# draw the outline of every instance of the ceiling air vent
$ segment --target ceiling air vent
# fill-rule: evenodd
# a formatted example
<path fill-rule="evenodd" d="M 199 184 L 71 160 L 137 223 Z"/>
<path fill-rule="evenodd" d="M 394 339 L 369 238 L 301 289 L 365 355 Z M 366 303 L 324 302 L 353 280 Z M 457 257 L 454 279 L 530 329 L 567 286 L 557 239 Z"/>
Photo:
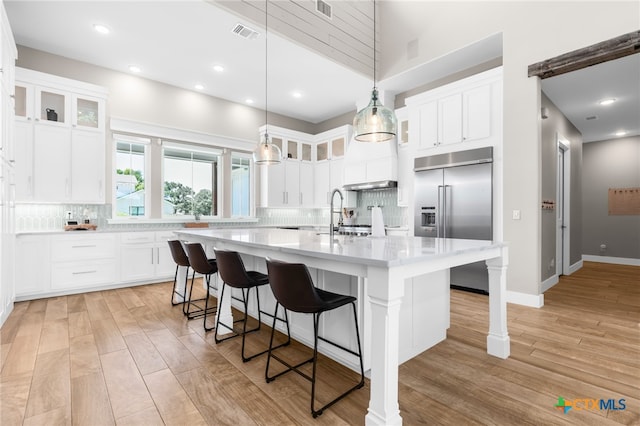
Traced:
<path fill-rule="evenodd" d="M 592 120 L 596 120 L 598 117 L 595 115 L 591 116 L 589 116 L 585 118 L 588 121 Z"/>
<path fill-rule="evenodd" d="M 251 40 L 257 38 L 259 34 L 258 32 L 242 24 L 238 23 L 233 27 L 232 32 L 241 37 L 247 39 Z"/>
<path fill-rule="evenodd" d="M 331 19 L 332 17 L 332 9 L 331 5 L 326 2 L 322 0 L 316 0 L 316 11 L 328 18 Z"/>

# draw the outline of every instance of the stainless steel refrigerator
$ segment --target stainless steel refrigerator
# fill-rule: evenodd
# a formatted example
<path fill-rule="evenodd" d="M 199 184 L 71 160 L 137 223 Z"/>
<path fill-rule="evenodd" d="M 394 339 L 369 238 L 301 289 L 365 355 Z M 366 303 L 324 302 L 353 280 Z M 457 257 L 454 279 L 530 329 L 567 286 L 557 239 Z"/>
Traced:
<path fill-rule="evenodd" d="M 414 163 L 415 177 L 415 235 L 427 237 L 493 240 L 492 221 L 492 147 L 417 158 Z M 450 283 L 453 288 L 460 288 L 488 294 L 488 278 L 486 265 L 483 261 L 450 269 Z"/>

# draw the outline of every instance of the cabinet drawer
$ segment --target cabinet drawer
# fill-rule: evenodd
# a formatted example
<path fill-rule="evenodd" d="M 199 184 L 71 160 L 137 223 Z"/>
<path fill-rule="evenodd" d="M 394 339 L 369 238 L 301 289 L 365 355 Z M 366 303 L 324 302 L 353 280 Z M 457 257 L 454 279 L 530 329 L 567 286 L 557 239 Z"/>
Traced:
<path fill-rule="evenodd" d="M 56 262 L 52 264 L 51 285 L 51 289 L 83 288 L 105 284 L 111 284 L 116 282 L 116 264 L 114 260 L 93 260 L 84 262 Z"/>
<path fill-rule="evenodd" d="M 51 242 L 51 257 L 52 261 L 80 260 L 88 259 L 109 258 L 115 257 L 115 235 L 82 235 L 84 236 L 62 237 L 53 238 Z"/>
<path fill-rule="evenodd" d="M 155 232 L 132 232 L 128 233 L 122 233 L 120 237 L 122 244 L 136 244 L 151 243 L 155 242 Z"/>

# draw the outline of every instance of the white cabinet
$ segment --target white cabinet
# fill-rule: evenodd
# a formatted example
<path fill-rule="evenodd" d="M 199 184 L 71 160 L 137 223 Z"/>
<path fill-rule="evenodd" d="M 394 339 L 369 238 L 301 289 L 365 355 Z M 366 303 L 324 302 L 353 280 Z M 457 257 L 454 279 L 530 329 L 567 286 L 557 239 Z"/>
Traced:
<path fill-rule="evenodd" d="M 316 145 L 316 162 L 314 168 L 314 205 L 317 207 L 328 207 L 330 204 L 330 194 L 334 188 L 342 188 L 344 181 L 344 161 L 346 149 L 346 142 L 351 134 L 351 126 L 343 126 L 340 128 L 318 135 L 319 141 Z"/>
<path fill-rule="evenodd" d="M 51 283 L 51 261 L 50 236 L 46 235 L 17 235 L 16 240 L 15 271 L 16 271 L 15 290 L 16 297 L 21 298 L 29 298 L 50 291 Z"/>
<path fill-rule="evenodd" d="M 120 282 L 155 281 L 172 277 L 175 271 L 175 266 L 168 247 L 167 239 L 176 239 L 172 232 L 162 232 L 145 231 L 141 232 L 120 233 Z"/>
<path fill-rule="evenodd" d="M 15 245 L 15 173 L 14 112 L 14 78 L 15 62 L 17 55 L 16 47 L 7 16 L 3 4 L 0 4 L 0 126 L 0 327 L 12 311 L 15 297 L 15 271 L 14 267 Z"/>
<path fill-rule="evenodd" d="M 314 187 L 312 175 L 311 144 L 307 142 L 301 142 L 301 135 L 297 132 L 288 133 L 285 128 L 280 133 L 271 131 L 271 142 L 282 149 L 283 160 L 280 164 L 267 166 L 260 166 L 260 207 L 312 207 Z"/>
<path fill-rule="evenodd" d="M 501 96 L 502 68 L 496 68 L 412 97 L 405 101 L 410 110 L 411 132 L 416 143 L 417 150 L 424 150 L 442 147 L 442 152 L 447 152 L 447 145 L 462 143 L 468 144 L 474 143 L 478 146 L 495 145 L 501 138 Z"/>
<path fill-rule="evenodd" d="M 98 286 L 111 285 L 117 281 L 117 268 L 116 255 L 117 249 L 115 235 L 108 233 L 95 233 L 87 235 L 79 235 L 73 234 L 55 235 L 51 237 L 51 291 L 80 289 L 85 290 Z"/>
<path fill-rule="evenodd" d="M 18 68 L 15 89 L 16 148 L 17 180 L 16 196 L 19 201 L 48 202 L 105 203 L 105 114 L 106 90 L 98 86 L 24 69 Z"/>
<path fill-rule="evenodd" d="M 413 178 L 414 174 L 413 167 L 414 153 L 415 149 L 409 138 L 409 118 L 407 108 L 396 110 L 396 115 L 398 119 L 398 130 L 399 132 L 397 140 L 398 144 L 397 161 L 397 206 L 408 207 L 413 197 Z"/>

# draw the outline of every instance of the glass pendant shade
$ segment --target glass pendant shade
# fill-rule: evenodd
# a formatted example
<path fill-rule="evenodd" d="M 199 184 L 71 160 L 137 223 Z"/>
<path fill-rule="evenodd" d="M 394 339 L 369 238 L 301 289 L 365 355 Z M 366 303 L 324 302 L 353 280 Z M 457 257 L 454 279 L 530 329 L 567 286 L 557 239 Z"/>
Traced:
<path fill-rule="evenodd" d="M 264 138 L 253 151 L 253 159 L 255 164 L 260 165 L 269 165 L 276 164 L 280 163 L 282 157 L 280 148 L 278 146 L 271 143 L 268 134 L 265 134 Z"/>
<path fill-rule="evenodd" d="M 397 120 L 394 112 L 390 109 L 379 103 L 377 89 L 373 88 L 372 94 L 370 103 L 356 114 L 353 123 L 355 140 L 363 142 L 381 142 L 389 140 L 396 136 L 397 130 Z"/>

